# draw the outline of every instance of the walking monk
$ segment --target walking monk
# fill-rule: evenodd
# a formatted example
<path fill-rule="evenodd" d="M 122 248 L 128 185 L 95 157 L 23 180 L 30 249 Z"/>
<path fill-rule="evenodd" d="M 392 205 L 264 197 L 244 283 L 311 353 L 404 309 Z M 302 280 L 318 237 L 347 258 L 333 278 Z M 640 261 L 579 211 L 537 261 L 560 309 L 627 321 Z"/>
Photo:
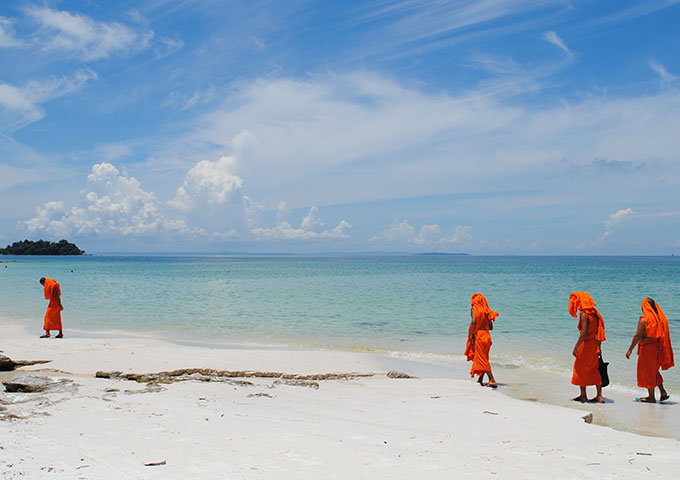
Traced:
<path fill-rule="evenodd" d="M 483 294 L 479 293 L 474 293 L 471 298 L 471 320 L 465 352 L 468 361 L 473 361 L 470 373 L 473 378 L 475 374 L 479 376 L 478 383 L 482 386 L 484 374 L 488 375 L 489 381 L 487 385 L 492 388 L 496 388 L 497 384 L 492 372 L 489 360 L 489 353 L 492 343 L 490 332 L 493 328 L 493 323 L 499 314 L 489 308 L 487 301 Z"/>
<path fill-rule="evenodd" d="M 572 399 L 579 402 L 604 403 L 604 399 L 602 395 L 602 381 L 599 371 L 599 356 L 601 352 L 601 342 L 605 341 L 605 329 L 603 319 L 588 292 L 572 292 L 569 299 L 569 313 L 576 319 L 578 310 L 580 311 L 578 327 L 580 334 L 572 353 L 575 358 L 571 383 L 580 387 L 580 395 Z M 586 394 L 586 386 L 596 385 L 597 394 L 593 399 L 588 400 Z"/>
<path fill-rule="evenodd" d="M 635 399 L 637 401 L 655 404 L 655 387 L 659 387 L 661 403 L 670 397 L 663 385 L 663 378 L 659 372 L 659 368 L 666 370 L 674 366 L 674 357 L 670 339 L 668 321 L 660 306 L 652 299 L 647 296 L 641 305 L 643 315 L 639 318 L 638 327 L 631 344 L 626 354 L 626 358 L 630 358 L 633 348 L 638 344 L 637 383 L 639 387 L 647 388 L 649 396 Z"/>
<path fill-rule="evenodd" d="M 61 295 L 59 283 L 52 279 L 42 277 L 39 281 L 44 287 L 44 293 L 45 299 L 49 300 L 49 304 L 46 311 L 44 319 L 44 327 L 45 333 L 39 338 L 50 338 L 50 330 L 58 330 L 59 332 L 56 338 L 63 338 L 62 324 L 61 317 L 61 312 L 64 308 L 60 300 Z"/>

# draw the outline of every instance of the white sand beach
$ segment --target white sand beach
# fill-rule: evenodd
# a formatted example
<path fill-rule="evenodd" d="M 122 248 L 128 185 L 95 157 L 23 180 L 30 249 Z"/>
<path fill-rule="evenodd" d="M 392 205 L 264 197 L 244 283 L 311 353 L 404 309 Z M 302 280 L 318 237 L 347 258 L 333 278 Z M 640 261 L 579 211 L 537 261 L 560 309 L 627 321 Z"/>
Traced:
<path fill-rule="evenodd" d="M 465 378 L 388 378 L 389 359 L 361 353 L 222 346 L 180 345 L 149 337 L 67 331 L 64 339 L 41 339 L 23 326 L 0 320 L 0 349 L 13 360 L 51 360 L 47 363 L 23 367 L 13 372 L 0 372 L 2 382 L 42 383 L 46 390 L 34 393 L 0 393 L 0 476 L 9 479 L 100 479 L 325 478 L 673 478 L 680 467 L 680 442 L 674 439 L 642 436 L 584 422 L 582 410 L 514 399 Z M 189 368 L 307 375 L 337 373 L 374 375 L 299 382 L 274 377 L 244 376 L 240 378 L 208 377 L 204 373 L 172 383 L 141 383 L 127 380 L 95 377 L 95 372 L 150 373 Z M 408 375 L 418 371 L 416 363 L 412 372 L 403 361 L 397 367 Z"/>

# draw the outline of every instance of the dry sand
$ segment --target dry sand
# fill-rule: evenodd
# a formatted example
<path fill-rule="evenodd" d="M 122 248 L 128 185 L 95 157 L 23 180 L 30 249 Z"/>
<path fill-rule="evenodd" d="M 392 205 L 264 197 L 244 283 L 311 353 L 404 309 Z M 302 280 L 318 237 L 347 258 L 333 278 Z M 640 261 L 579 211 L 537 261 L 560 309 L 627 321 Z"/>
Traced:
<path fill-rule="evenodd" d="M 48 389 L 35 393 L 0 393 L 0 476 L 9 479 L 57 479 L 378 478 L 674 478 L 680 468 L 680 442 L 674 439 L 647 437 L 583 422 L 581 410 L 514 399 L 467 379 L 435 378 L 402 379 L 386 377 L 386 358 L 360 353 L 215 346 L 178 345 L 149 337 L 71 332 L 63 339 L 37 339 L 38 332 L 0 320 L 0 350 L 15 360 L 52 360 L 48 364 L 24 367 L 14 372 L 0 373 L 1 381 L 43 381 Z M 184 368 L 203 368 L 300 374 L 365 373 L 373 376 L 295 384 L 275 378 L 249 377 L 206 382 L 198 379 L 162 384 L 95 378 L 95 371 L 150 373 Z M 398 363 L 404 373 L 418 372 L 417 364 Z"/>

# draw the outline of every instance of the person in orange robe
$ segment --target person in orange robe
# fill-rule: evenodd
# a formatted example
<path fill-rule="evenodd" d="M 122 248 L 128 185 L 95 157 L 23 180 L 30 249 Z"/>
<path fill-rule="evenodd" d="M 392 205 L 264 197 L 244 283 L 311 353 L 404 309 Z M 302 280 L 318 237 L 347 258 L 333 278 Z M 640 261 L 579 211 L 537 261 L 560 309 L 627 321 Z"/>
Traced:
<path fill-rule="evenodd" d="M 39 338 L 50 338 L 50 330 L 58 330 L 59 332 L 56 338 L 63 338 L 62 322 L 61 317 L 61 312 L 64 308 L 61 302 L 61 293 L 59 283 L 52 279 L 42 277 L 39 282 L 44 288 L 44 293 L 45 299 L 49 300 L 49 304 L 46 311 L 44 319 L 44 327 L 45 333 Z"/>
<path fill-rule="evenodd" d="M 599 371 L 599 356 L 601 352 L 601 342 L 605 341 L 605 331 L 603 319 L 599 311 L 595 308 L 596 304 L 587 292 L 571 292 L 568 309 L 572 317 L 576 318 L 580 310 L 578 327 L 580 334 L 572 353 L 575 358 L 571 383 L 580 387 L 580 395 L 571 400 L 582 402 L 605 403 L 602 394 L 602 381 Z M 586 386 L 596 386 L 596 396 L 592 399 L 588 400 L 586 393 Z"/>
<path fill-rule="evenodd" d="M 637 343 L 638 347 L 637 380 L 638 386 L 648 389 L 648 397 L 636 398 L 637 402 L 656 403 L 655 388 L 659 387 L 661 403 L 670 397 L 663 385 L 663 378 L 659 372 L 659 368 L 666 370 L 674 366 L 674 357 L 670 339 L 668 321 L 661 307 L 652 299 L 648 297 L 643 300 L 641 307 L 643 315 L 639 319 L 637 329 L 626 355 L 628 359 Z"/>
<path fill-rule="evenodd" d="M 468 361 L 473 361 L 470 373 L 472 378 L 478 374 L 478 384 L 483 385 L 484 374 L 488 375 L 489 381 L 487 385 L 492 388 L 496 388 L 497 384 L 492 372 L 489 360 L 489 353 L 492 343 L 490 332 L 493 328 L 493 323 L 499 314 L 489 308 L 487 301 L 483 294 L 479 293 L 474 293 L 471 298 L 471 322 L 469 328 L 465 354 Z"/>

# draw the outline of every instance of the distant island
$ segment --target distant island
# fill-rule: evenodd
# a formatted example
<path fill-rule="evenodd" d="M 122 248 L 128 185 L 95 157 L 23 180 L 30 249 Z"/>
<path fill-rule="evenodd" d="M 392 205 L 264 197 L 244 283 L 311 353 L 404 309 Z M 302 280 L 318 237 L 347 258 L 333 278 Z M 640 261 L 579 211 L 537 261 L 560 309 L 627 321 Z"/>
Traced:
<path fill-rule="evenodd" d="M 79 249 L 75 244 L 71 243 L 64 239 L 57 242 L 53 242 L 42 240 L 35 241 L 26 240 L 15 242 L 3 249 L 0 249 L 0 255 L 81 255 L 85 253 L 84 251 Z"/>
<path fill-rule="evenodd" d="M 454 253 L 434 252 L 427 252 L 423 253 L 417 253 L 413 255 L 422 256 L 467 256 L 471 255 L 468 253 Z"/>

